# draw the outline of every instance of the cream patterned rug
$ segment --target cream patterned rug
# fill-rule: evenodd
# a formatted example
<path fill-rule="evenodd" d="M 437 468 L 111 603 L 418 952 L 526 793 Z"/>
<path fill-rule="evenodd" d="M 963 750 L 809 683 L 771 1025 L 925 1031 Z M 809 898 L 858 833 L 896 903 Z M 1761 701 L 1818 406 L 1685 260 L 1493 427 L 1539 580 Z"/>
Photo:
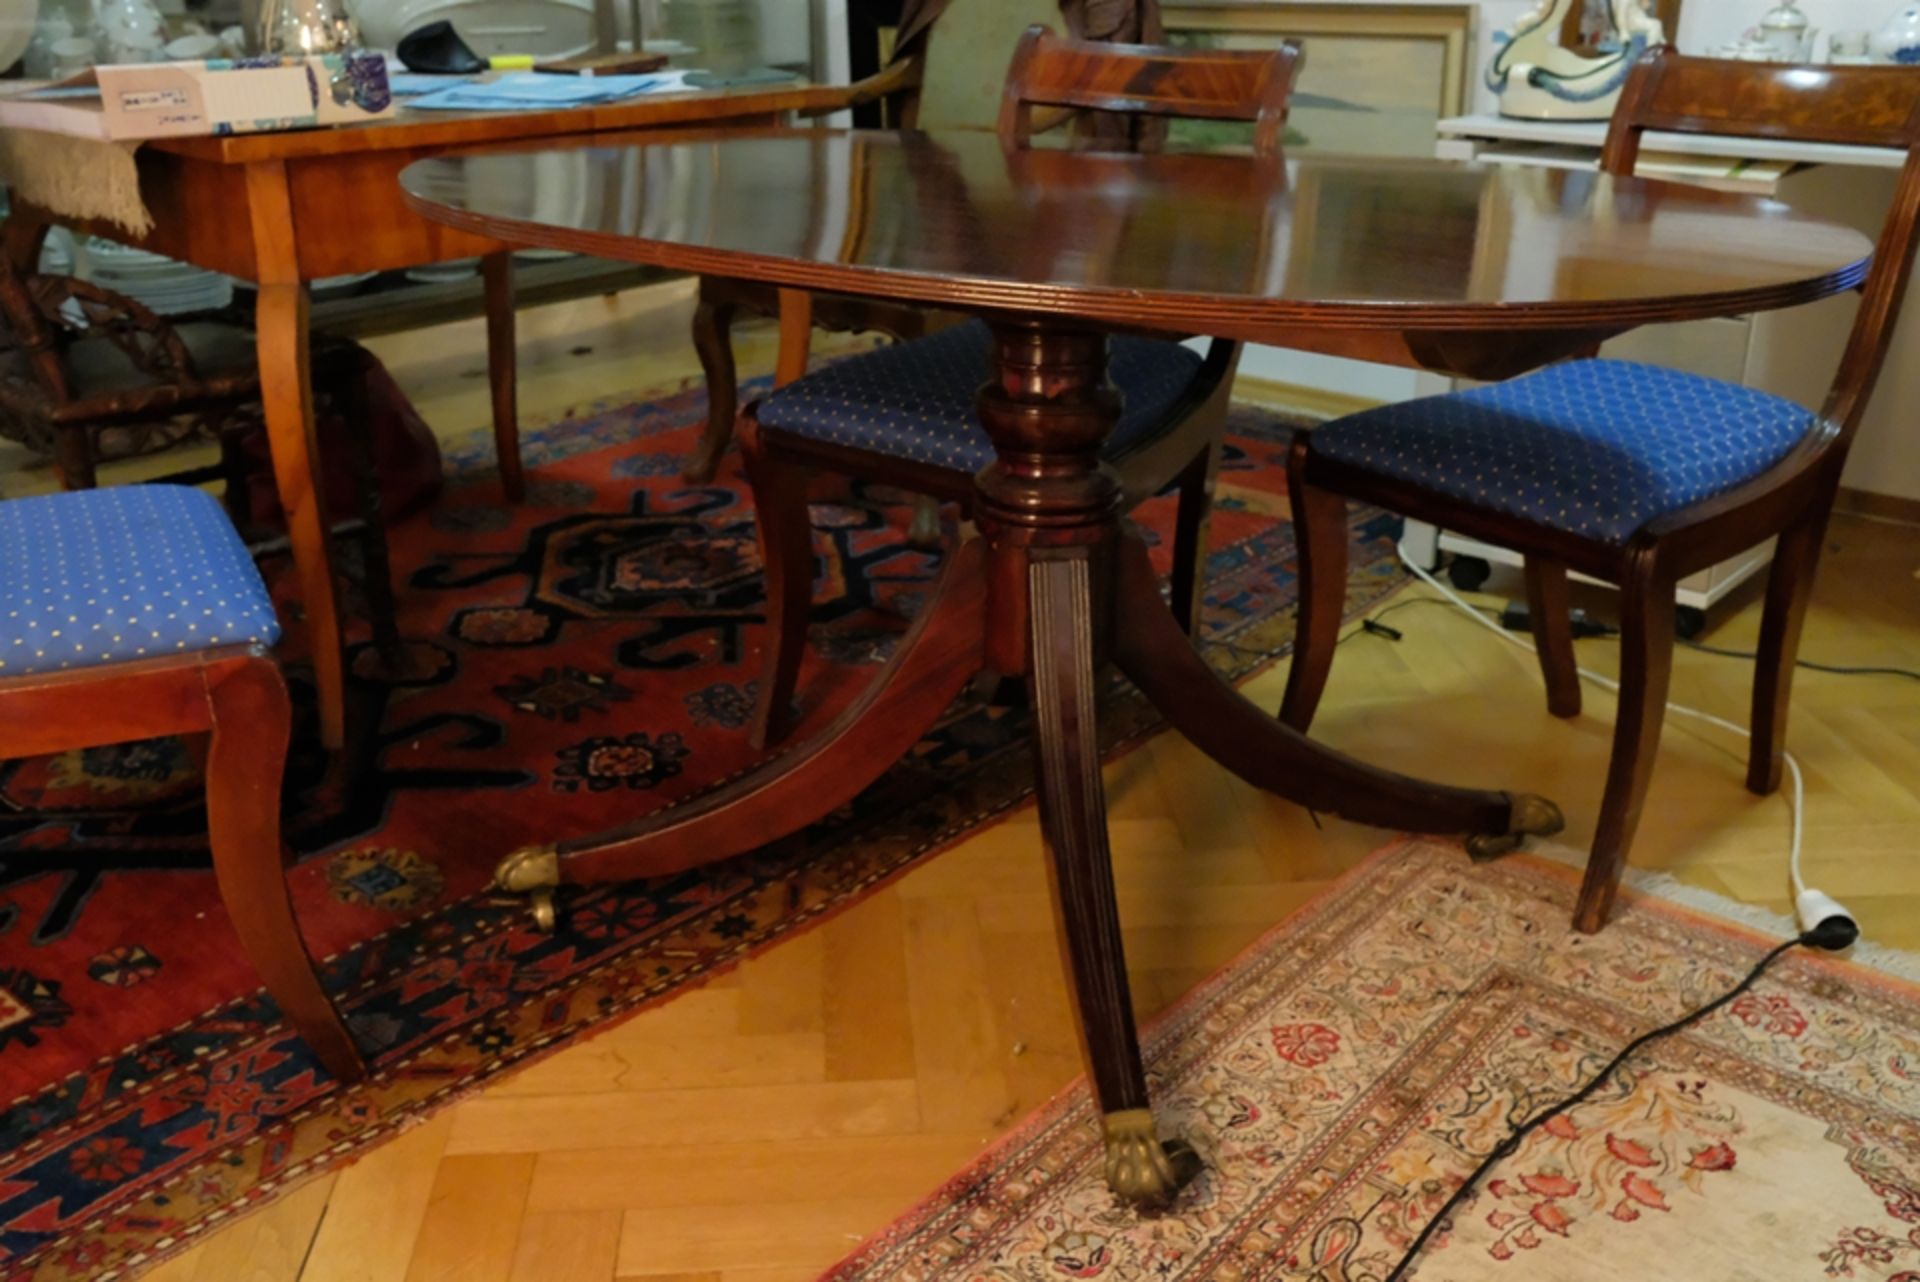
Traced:
<path fill-rule="evenodd" d="M 1455 846 L 1412 840 L 1385 849 L 1171 1010 L 1150 1034 L 1148 1055 L 1163 1132 L 1184 1135 L 1205 1154 L 1209 1168 L 1166 1213 L 1145 1217 L 1120 1209 L 1103 1188 L 1092 1104 L 1077 1083 L 937 1193 L 833 1270 L 834 1279 L 1248 1279 L 1374 1282 L 1387 1277 L 1425 1221 L 1514 1124 L 1571 1093 L 1638 1032 L 1665 1023 L 1731 988 L 1775 939 L 1647 896 L 1629 896 L 1606 932 L 1586 938 L 1569 930 L 1573 872 L 1531 857 L 1474 867 Z M 1875 971 L 1794 950 L 1725 1011 L 1643 1053 L 1584 1105 L 1534 1134 L 1454 1217 L 1411 1275 L 1425 1282 L 1619 1282 L 1623 1279 L 1863 1279 L 1920 1282 L 1920 989 Z"/>

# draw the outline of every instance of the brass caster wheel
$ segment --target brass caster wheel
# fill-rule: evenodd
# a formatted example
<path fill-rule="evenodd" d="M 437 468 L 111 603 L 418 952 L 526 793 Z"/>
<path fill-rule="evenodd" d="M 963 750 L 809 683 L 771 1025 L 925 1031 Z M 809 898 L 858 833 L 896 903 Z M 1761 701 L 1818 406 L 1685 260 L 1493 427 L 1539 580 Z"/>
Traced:
<path fill-rule="evenodd" d="M 1113 1193 L 1135 1209 L 1155 1209 L 1165 1205 L 1202 1170 L 1202 1161 L 1190 1145 L 1178 1140 L 1163 1143 L 1157 1136 L 1151 1110 L 1142 1108 L 1111 1113 L 1104 1116 L 1106 1182 Z"/>
<path fill-rule="evenodd" d="M 908 544 L 918 548 L 939 548 L 944 541 L 940 505 L 933 499 L 926 496 L 916 496 L 908 533 Z"/>
<path fill-rule="evenodd" d="M 557 923 L 557 915 L 554 893 L 550 890 L 542 889 L 531 892 L 529 896 L 529 907 L 538 930 L 544 933 L 552 933 Z"/>
<path fill-rule="evenodd" d="M 527 895 L 536 925 L 541 931 L 551 931 L 556 923 L 554 888 L 559 884 L 559 854 L 553 845 L 522 848 L 511 853 L 498 865 L 494 877 L 495 887 L 504 893 Z"/>
<path fill-rule="evenodd" d="M 1174 1138 L 1166 1141 L 1164 1146 L 1169 1164 L 1174 1174 L 1176 1190 L 1184 1188 L 1200 1175 L 1205 1168 L 1205 1163 L 1199 1152 L 1184 1139 Z"/>
<path fill-rule="evenodd" d="M 1557 806 L 1548 799 L 1531 794 L 1516 794 L 1512 799 L 1508 831 L 1491 834 L 1478 834 L 1468 837 L 1465 844 L 1469 855 L 1476 860 L 1490 860 L 1513 852 L 1530 836 L 1549 836 L 1560 832 L 1565 826 L 1564 816 Z"/>

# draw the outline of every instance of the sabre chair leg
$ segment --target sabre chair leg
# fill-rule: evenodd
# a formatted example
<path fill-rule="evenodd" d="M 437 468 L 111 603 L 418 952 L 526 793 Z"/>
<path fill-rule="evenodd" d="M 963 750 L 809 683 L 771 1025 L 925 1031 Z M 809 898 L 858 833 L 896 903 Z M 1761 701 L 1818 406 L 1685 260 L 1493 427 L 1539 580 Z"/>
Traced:
<path fill-rule="evenodd" d="M 1528 555 L 1523 563 L 1530 624 L 1546 690 L 1549 712 L 1556 717 L 1569 718 L 1580 715 L 1582 700 L 1572 628 L 1571 607 L 1567 567 L 1563 563 Z"/>
<path fill-rule="evenodd" d="M 1783 768 L 1785 738 L 1795 666 L 1803 624 L 1811 595 L 1829 513 L 1825 507 L 1780 535 L 1769 572 L 1752 695 L 1748 789 L 1758 795 L 1769 795 L 1778 788 Z"/>
<path fill-rule="evenodd" d="M 397 617 L 397 601 L 393 586 L 389 539 L 376 451 L 369 380 L 376 367 L 371 355 L 358 355 L 335 363 L 337 402 L 343 418 L 360 520 L 365 593 L 375 650 L 384 675 L 390 679 L 402 679 L 406 662 Z"/>
<path fill-rule="evenodd" d="M 1285 725 L 1303 734 L 1309 729 L 1329 678 L 1345 608 L 1348 561 L 1347 503 L 1342 495 L 1311 485 L 1307 479 L 1308 441 L 1306 433 L 1297 433 L 1290 449 L 1288 479 L 1299 571 L 1299 604 L 1288 679 L 1279 716 Z"/>
<path fill-rule="evenodd" d="M 1031 661 L 1028 679 L 1034 721 L 1040 812 L 1057 918 L 1087 1066 L 1105 1131 L 1107 1183 L 1116 1195 L 1135 1205 L 1163 1204 L 1200 1169 L 1196 1154 L 1180 1141 L 1164 1143 L 1156 1133 L 1129 991 L 1112 870 L 1096 726 L 1096 681 L 1090 639 L 1093 630 L 1088 548 L 1079 548 L 1064 556 L 1029 561 Z"/>
<path fill-rule="evenodd" d="M 1197 637 L 1201 625 L 1207 551 L 1207 526 L 1220 452 L 1218 440 L 1213 440 L 1183 471 L 1177 480 L 1177 501 L 1169 599 L 1177 622 L 1190 637 Z"/>
<path fill-rule="evenodd" d="M 1584 933 L 1595 933 L 1607 922 L 1623 876 L 1628 852 L 1639 821 L 1658 748 L 1670 682 L 1674 641 L 1675 583 L 1651 568 L 1651 555 L 1635 556 L 1621 585 L 1620 692 L 1611 757 L 1597 829 L 1575 911 L 1575 928 Z"/>
<path fill-rule="evenodd" d="M 743 463 L 752 494 L 766 586 L 766 609 L 760 687 L 750 732 L 751 744 L 761 750 L 784 739 L 791 728 L 793 698 L 804 652 L 816 568 L 807 495 L 809 476 L 797 461 L 769 456 L 762 430 L 749 409 L 737 428 Z"/>
<path fill-rule="evenodd" d="M 732 439 L 738 402 L 737 372 L 731 342 L 731 328 L 736 312 L 735 305 L 701 300 L 695 310 L 692 325 L 692 337 L 706 383 L 709 401 L 708 419 L 699 442 L 683 468 L 683 478 L 692 484 L 711 482 Z"/>
<path fill-rule="evenodd" d="M 344 1082 L 364 1077 L 365 1065 L 340 1015 L 322 987 L 301 936 L 287 887 L 279 814 L 282 775 L 292 726 L 288 696 L 277 666 L 264 656 L 208 669 L 205 676 L 213 723 L 205 773 L 211 850 L 221 895 L 242 944 L 283 1013 L 330 1073 Z"/>

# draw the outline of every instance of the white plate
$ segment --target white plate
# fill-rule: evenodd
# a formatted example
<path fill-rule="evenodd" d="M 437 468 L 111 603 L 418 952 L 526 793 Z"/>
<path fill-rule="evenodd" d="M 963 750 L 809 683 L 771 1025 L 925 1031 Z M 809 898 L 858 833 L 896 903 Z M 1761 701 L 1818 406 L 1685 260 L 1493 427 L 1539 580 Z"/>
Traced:
<path fill-rule="evenodd" d="M 405 274 L 408 280 L 425 284 L 452 283 L 466 280 L 478 272 L 479 259 L 475 257 L 424 265 L 408 269 Z"/>

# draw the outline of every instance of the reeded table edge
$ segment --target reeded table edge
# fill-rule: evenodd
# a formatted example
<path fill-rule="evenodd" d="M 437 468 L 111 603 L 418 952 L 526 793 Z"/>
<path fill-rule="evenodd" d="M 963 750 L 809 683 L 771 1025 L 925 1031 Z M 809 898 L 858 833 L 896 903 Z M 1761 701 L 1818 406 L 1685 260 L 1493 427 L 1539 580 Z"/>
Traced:
<path fill-rule="evenodd" d="M 784 287 L 913 302 L 962 311 L 1067 316 L 1102 322 L 1102 327 L 1261 341 L 1305 329 L 1381 333 L 1623 331 L 1647 324 L 1699 320 L 1800 306 L 1859 287 L 1868 272 L 1873 246 L 1864 257 L 1824 275 L 1767 287 L 1634 300 L 1455 303 L 1353 300 L 1309 302 L 1083 286 L 1044 285 L 799 260 L 784 256 L 644 239 L 486 215 L 442 204 L 410 189 L 406 175 L 415 168 L 490 153 L 491 149 L 470 149 L 424 159 L 402 171 L 399 180 L 407 207 L 431 221 L 519 246 L 551 248 L 699 274 L 760 281 Z M 1648 179 L 1648 186 L 1685 186 Z M 673 145 L 665 140 L 634 146 Z M 503 149 L 529 154 L 525 146 Z"/>

